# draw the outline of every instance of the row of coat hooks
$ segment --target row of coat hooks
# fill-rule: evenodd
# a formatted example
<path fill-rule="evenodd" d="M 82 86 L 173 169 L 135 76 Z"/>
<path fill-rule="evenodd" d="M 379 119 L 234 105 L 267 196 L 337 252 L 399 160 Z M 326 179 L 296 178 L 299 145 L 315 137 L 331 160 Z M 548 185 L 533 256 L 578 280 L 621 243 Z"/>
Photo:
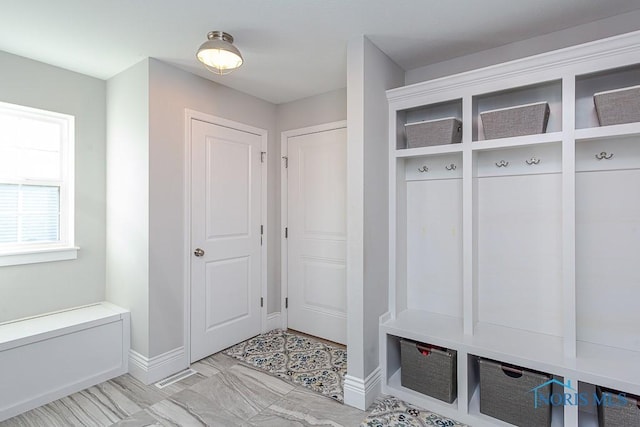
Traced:
<path fill-rule="evenodd" d="M 613 158 L 614 154 L 612 153 L 602 152 L 594 155 L 597 160 L 608 160 Z M 525 163 L 530 166 L 534 165 L 538 165 L 541 161 L 540 159 L 534 156 L 527 160 L 525 160 Z M 496 167 L 506 167 L 509 165 L 509 161 L 501 160 L 495 163 Z"/>
<path fill-rule="evenodd" d="M 450 165 L 445 166 L 445 169 L 449 171 L 452 171 L 457 169 L 457 167 L 455 164 L 451 163 Z M 423 167 L 418 168 L 418 172 L 424 173 L 429 171 L 429 168 L 425 165 L 421 166 Z"/>
<path fill-rule="evenodd" d="M 612 153 L 602 152 L 594 155 L 597 160 L 610 160 L 615 155 Z M 541 161 L 542 160 L 534 156 L 524 162 L 528 165 L 531 166 L 540 164 Z M 510 163 L 504 160 L 501 160 L 495 163 L 496 167 L 508 167 Z M 452 163 L 449 165 L 445 166 L 445 170 L 452 171 L 458 167 Z M 418 172 L 425 173 L 429 171 L 429 168 L 425 165 L 421 166 L 423 167 L 418 168 Z"/>
<path fill-rule="evenodd" d="M 534 165 L 538 165 L 541 161 L 542 160 L 534 156 L 527 160 L 525 160 L 525 163 L 530 166 Z M 509 162 L 504 160 L 500 160 L 500 161 L 495 163 L 496 167 L 507 167 L 509 164 Z"/>

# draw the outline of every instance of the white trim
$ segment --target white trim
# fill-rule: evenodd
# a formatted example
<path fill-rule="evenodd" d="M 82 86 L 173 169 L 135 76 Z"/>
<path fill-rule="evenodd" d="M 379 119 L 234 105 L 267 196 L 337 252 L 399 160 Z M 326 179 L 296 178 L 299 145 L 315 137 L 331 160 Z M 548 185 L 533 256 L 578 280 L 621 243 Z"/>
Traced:
<path fill-rule="evenodd" d="M 275 313 L 271 313 L 267 316 L 266 331 L 264 332 L 267 332 L 276 329 L 281 329 L 282 327 L 282 317 L 281 312 L 273 312 Z"/>
<path fill-rule="evenodd" d="M 350 375 L 345 375 L 344 388 L 344 402 L 345 404 L 365 411 L 375 400 L 381 394 L 381 374 L 382 372 L 379 366 L 363 380 Z"/>
<path fill-rule="evenodd" d="M 343 120 L 301 128 L 289 130 L 281 132 L 281 211 L 280 220 L 281 226 L 281 299 L 280 305 L 281 321 L 281 328 L 285 330 L 288 326 L 288 311 L 285 307 L 285 300 L 288 296 L 288 240 L 285 236 L 285 228 L 288 227 L 288 168 L 284 167 L 287 162 L 282 161 L 284 157 L 288 157 L 288 139 L 294 137 L 338 129 L 347 128 L 347 120 Z"/>
<path fill-rule="evenodd" d="M 150 358 L 144 356 L 134 350 L 129 350 L 129 373 L 134 377 L 147 385 L 154 383 L 178 372 L 185 369 L 185 355 L 186 357 L 185 347 L 182 346 L 157 356 Z"/>
<path fill-rule="evenodd" d="M 269 131 L 187 108 L 185 112 L 184 174 L 184 189 L 183 202 L 184 206 L 183 217 L 183 230 L 184 275 L 183 279 L 184 299 L 184 355 L 188 366 L 191 361 L 191 303 L 191 241 L 191 120 L 198 120 L 254 134 L 261 137 L 261 150 L 267 152 Z M 262 187 L 261 192 L 261 222 L 264 226 L 263 244 L 261 251 L 261 290 L 264 300 L 264 305 L 261 309 L 261 330 L 266 331 L 268 322 L 267 318 L 268 296 L 267 290 L 268 240 L 268 218 L 267 211 L 268 189 L 267 183 L 268 169 L 268 152 L 261 168 Z"/>
<path fill-rule="evenodd" d="M 0 267 L 5 266 L 19 265 L 37 263 L 78 259 L 77 258 L 78 247 L 45 247 L 41 248 L 18 251 L 13 251 L 4 253 L 0 253 Z"/>
<path fill-rule="evenodd" d="M 505 79 L 525 75 L 529 84 L 534 84 L 541 81 L 558 80 L 558 69 L 565 67 L 572 67 L 578 70 L 577 74 L 582 75 L 591 73 L 603 68 L 615 68 L 636 63 L 640 45 L 636 44 L 640 30 L 621 35 L 523 58 L 482 68 L 442 77 L 393 89 L 387 91 L 387 97 L 391 104 L 399 104 L 394 108 L 398 110 L 408 108 L 413 105 L 432 104 L 440 100 L 436 94 L 447 92 L 444 97 L 451 100 L 451 90 L 460 90 L 461 94 L 468 94 L 470 86 L 477 87 L 484 83 L 495 82 L 499 83 Z M 597 61 L 607 61 L 612 57 L 616 57 L 616 63 L 608 67 L 600 67 Z M 488 89 L 481 93 L 489 93 Z M 541 79 L 536 79 L 536 74 Z M 428 101 L 424 102 L 425 97 Z"/>
<path fill-rule="evenodd" d="M 55 123 L 60 127 L 60 159 L 59 163 L 60 175 L 58 179 L 48 179 L 21 177 L 17 178 L 3 177 L 0 182 L 27 185 L 40 185 L 53 186 L 59 188 L 59 224 L 58 228 L 59 240 L 51 243 L 44 242 L 35 244 L 25 243 L 20 243 L 13 245 L 4 245 L 0 251 L 0 267 L 5 266 L 18 265 L 77 259 L 77 249 L 75 245 L 75 117 L 71 115 L 4 102 L 0 102 L 0 112 L 21 117 L 28 117 L 36 121 Z"/>

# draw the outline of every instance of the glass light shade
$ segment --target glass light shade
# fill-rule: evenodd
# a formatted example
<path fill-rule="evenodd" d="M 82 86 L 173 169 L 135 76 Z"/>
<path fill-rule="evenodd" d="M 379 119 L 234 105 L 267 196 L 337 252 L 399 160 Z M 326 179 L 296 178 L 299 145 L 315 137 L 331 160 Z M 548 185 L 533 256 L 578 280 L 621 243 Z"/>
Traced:
<path fill-rule="evenodd" d="M 238 49 L 232 44 L 233 40 L 232 36 L 226 33 L 219 31 L 213 31 L 207 34 L 208 40 L 202 44 L 198 50 L 197 55 L 198 60 L 204 64 L 206 68 L 215 73 L 222 75 L 227 74 L 243 65 L 243 59 Z"/>

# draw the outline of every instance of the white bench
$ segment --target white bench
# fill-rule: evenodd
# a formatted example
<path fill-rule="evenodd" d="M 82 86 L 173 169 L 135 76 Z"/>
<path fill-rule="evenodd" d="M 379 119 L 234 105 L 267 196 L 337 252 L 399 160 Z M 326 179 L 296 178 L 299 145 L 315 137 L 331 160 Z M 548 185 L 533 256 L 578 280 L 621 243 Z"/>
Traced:
<path fill-rule="evenodd" d="M 106 302 L 91 305 L 7 323 L 0 324 L 0 421 L 128 372 L 128 356 L 130 344 L 130 312 Z"/>

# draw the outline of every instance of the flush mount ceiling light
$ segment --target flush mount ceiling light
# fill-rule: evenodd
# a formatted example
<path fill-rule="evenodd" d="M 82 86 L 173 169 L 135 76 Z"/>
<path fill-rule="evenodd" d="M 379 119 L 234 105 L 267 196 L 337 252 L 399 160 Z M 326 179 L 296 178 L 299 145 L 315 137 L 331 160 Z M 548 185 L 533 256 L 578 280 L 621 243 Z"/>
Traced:
<path fill-rule="evenodd" d="M 208 70 L 214 73 L 222 75 L 227 74 L 240 67 L 243 63 L 243 58 L 238 49 L 232 44 L 234 39 L 230 34 L 222 31 L 212 31 L 207 34 L 208 40 L 202 44 L 198 50 L 197 55 L 198 60 L 203 63 Z"/>

